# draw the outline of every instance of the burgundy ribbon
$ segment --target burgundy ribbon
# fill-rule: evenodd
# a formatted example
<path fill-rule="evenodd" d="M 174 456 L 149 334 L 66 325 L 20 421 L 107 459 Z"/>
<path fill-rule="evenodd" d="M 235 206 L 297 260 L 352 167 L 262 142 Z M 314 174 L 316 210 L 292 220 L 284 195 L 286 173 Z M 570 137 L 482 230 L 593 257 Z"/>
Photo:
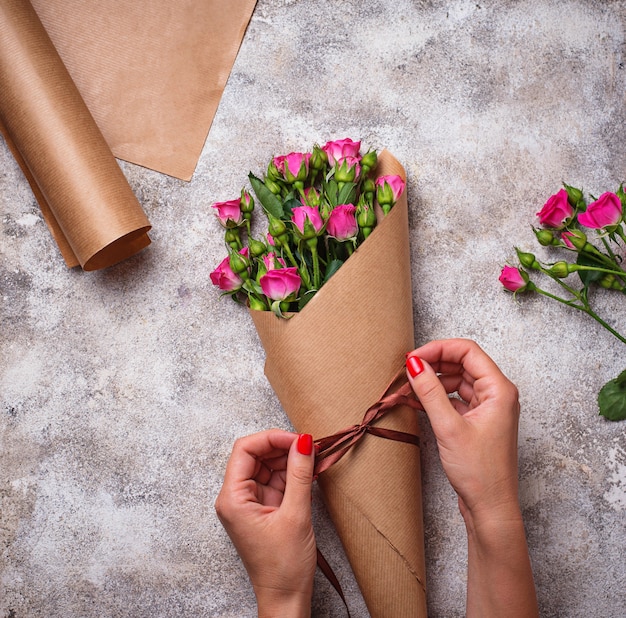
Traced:
<path fill-rule="evenodd" d="M 314 475 L 319 475 L 342 458 L 349 450 L 367 434 L 412 444 L 419 446 L 419 437 L 413 434 L 375 426 L 373 424 L 393 408 L 399 405 L 404 405 L 414 408 L 418 408 L 419 404 L 413 392 L 410 384 L 407 379 L 399 388 L 389 392 L 404 372 L 403 367 L 387 387 L 382 397 L 367 410 L 360 424 L 350 426 L 335 434 L 315 440 L 316 452 Z"/>
<path fill-rule="evenodd" d="M 360 424 L 351 426 L 335 434 L 315 440 L 316 454 L 314 469 L 314 475 L 320 474 L 337 462 L 356 444 L 367 434 L 419 446 L 419 436 L 391 429 L 373 426 L 375 422 L 396 406 L 405 405 L 415 409 L 420 407 L 409 382 L 405 380 L 399 387 L 394 389 L 394 386 L 403 375 L 405 371 L 403 367 L 386 388 L 382 397 L 367 410 Z M 317 565 L 340 596 L 346 608 L 349 618 L 350 614 L 343 590 L 332 569 L 318 548 L 317 551 Z"/>

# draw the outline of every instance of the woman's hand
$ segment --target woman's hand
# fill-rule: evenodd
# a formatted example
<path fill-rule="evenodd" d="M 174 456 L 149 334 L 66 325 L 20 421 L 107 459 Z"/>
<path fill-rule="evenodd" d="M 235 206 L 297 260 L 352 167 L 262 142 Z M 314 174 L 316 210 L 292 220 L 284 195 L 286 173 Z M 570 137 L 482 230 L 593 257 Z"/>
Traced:
<path fill-rule="evenodd" d="M 226 469 L 224 483 L 215 503 L 216 511 L 238 552 L 248 573 L 257 598 L 259 616 L 310 616 L 313 581 L 316 565 L 316 546 L 311 520 L 311 490 L 314 460 L 312 436 L 305 434 L 299 435 L 279 430 L 270 430 L 242 438 L 236 441 Z"/>
<path fill-rule="evenodd" d="M 468 564 L 467 617 L 537 617 L 537 602 L 518 497 L 517 441 L 519 413 L 518 393 L 516 388 L 477 344 L 468 340 L 454 339 L 432 342 L 407 355 L 407 370 L 412 387 L 427 414 L 436 437 L 443 468 L 458 497 L 460 511 L 465 521 L 468 537 Z"/>
<path fill-rule="evenodd" d="M 410 353 L 407 359 L 409 378 L 419 400 L 427 414 L 436 437 L 443 466 L 449 480 L 459 497 L 459 506 L 464 517 L 518 510 L 517 445 L 519 410 L 518 390 L 474 341 L 460 339 L 432 342 Z M 423 370 L 418 371 L 421 358 Z M 458 397 L 447 397 L 455 392 Z"/>

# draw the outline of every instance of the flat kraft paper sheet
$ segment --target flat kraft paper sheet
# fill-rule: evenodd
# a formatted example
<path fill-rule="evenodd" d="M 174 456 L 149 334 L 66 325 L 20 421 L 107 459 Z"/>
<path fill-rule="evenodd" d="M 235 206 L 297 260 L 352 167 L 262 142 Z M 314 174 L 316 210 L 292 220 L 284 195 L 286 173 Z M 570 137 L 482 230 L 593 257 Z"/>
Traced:
<path fill-rule="evenodd" d="M 257 0 L 101 0 L 93 1 L 61 0 L 32 0 L 32 4 L 112 151 L 116 157 L 185 180 L 192 176 Z"/>
<path fill-rule="evenodd" d="M 320 438 L 360 423 L 366 410 L 379 399 L 404 363 L 406 353 L 414 348 L 407 197 L 406 192 L 369 237 L 302 310 L 286 321 L 269 312 L 250 311 L 266 353 L 265 373 L 296 430 Z M 375 618 L 408 616 L 426 618 L 426 603 L 421 486 L 420 451 L 416 446 L 367 435 L 335 465 L 320 475 L 319 481 L 328 509 L 345 549 L 371 615 Z M 419 435 L 416 411 L 406 406 L 397 406 L 378 423 L 382 426 Z M 380 155 L 377 174 L 406 174 L 399 162 L 384 150 Z"/>

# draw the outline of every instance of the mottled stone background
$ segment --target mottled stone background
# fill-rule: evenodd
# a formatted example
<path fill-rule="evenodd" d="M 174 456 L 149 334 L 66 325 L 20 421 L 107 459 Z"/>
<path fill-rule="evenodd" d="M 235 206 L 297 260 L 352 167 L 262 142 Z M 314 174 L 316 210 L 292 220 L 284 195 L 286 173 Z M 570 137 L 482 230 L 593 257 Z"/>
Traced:
<path fill-rule="evenodd" d="M 5 617 L 197 616 L 254 617 L 255 605 L 245 572 L 212 508 L 234 438 L 288 422 L 263 374 L 264 353 L 246 312 L 218 295 L 207 277 L 225 253 L 210 203 L 237 196 L 249 170 L 261 172 L 271 156 L 349 136 L 375 148 L 386 147 L 404 163 L 408 174 L 416 341 L 458 336 L 476 339 L 519 387 L 523 411 L 520 429 L 521 498 L 543 616 L 614 617 L 624 615 L 626 604 L 626 423 L 612 424 L 599 417 L 594 397 L 601 385 L 626 367 L 625 347 L 584 315 L 540 298 L 512 299 L 496 281 L 502 264 L 514 258 L 513 245 L 535 251 L 534 214 L 564 180 L 598 194 L 626 180 L 624 38 L 626 2 L 569 0 L 386 1 L 259 0 L 192 181 L 185 183 L 130 164 L 121 164 L 154 227 L 150 249 L 102 273 L 65 269 L 28 186 L 4 144 L 0 142 L 0 288 L 2 331 L 0 342 L 0 616 Z M 466 573 L 465 535 L 454 495 L 442 473 L 430 427 L 423 418 L 424 497 L 430 616 L 463 616 Z M 368 615 L 336 536 L 316 494 L 315 513 L 319 542 L 344 584 L 354 617 Z M 345 616 L 345 611 L 329 584 L 317 576 L 314 615 Z M 618 329 L 626 330 L 625 299 L 598 293 L 597 306 Z"/>

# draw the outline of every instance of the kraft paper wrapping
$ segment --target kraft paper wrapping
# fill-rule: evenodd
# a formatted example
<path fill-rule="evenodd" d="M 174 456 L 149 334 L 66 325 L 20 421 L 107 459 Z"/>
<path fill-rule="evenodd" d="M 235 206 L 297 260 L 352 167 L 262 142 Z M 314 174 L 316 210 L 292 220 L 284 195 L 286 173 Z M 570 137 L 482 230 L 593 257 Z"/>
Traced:
<path fill-rule="evenodd" d="M 414 342 L 407 197 L 405 193 L 371 235 L 303 309 L 288 320 L 281 320 L 270 312 L 250 311 L 266 353 L 265 373 L 295 429 L 320 438 L 361 422 L 365 411 L 379 399 L 404 363 L 406 353 L 414 348 Z M 368 435 L 331 468 L 320 475 L 319 482 L 331 517 L 341 539 L 371 616 L 377 618 L 403 616 L 426 617 L 425 565 L 424 560 L 420 456 L 419 447 Z M 415 434 L 419 432 L 415 410 L 399 405 L 378 422 L 379 426 Z M 406 174 L 399 162 L 384 150 L 380 156 L 377 174 Z"/>
<path fill-rule="evenodd" d="M 26 0 L 0 0 L 0 130 L 29 181 L 47 222 L 69 267 L 80 265 L 84 270 L 93 270 L 109 266 L 132 255 L 149 244 L 148 232 L 150 225 L 127 181 L 30 3 Z"/>
<path fill-rule="evenodd" d="M 116 157 L 184 180 L 192 177 L 255 5 L 257 0 L 178 0 L 174 1 L 134 0 L 99 0 L 95 1 L 57 0 L 30 0 L 111 149 Z"/>

